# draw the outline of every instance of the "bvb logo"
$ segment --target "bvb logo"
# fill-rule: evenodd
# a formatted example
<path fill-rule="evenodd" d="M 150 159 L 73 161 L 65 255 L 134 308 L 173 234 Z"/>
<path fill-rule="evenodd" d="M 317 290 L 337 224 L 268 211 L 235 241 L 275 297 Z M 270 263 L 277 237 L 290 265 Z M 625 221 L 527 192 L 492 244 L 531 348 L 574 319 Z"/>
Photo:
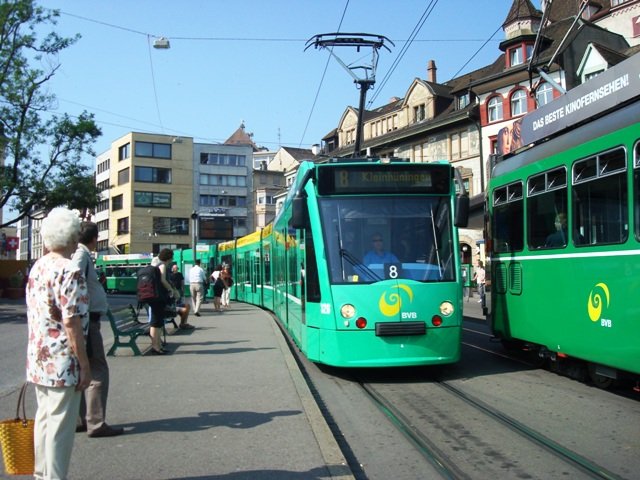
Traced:
<path fill-rule="evenodd" d="M 392 292 L 387 295 L 388 291 L 382 294 L 379 300 L 379 308 L 382 314 L 386 316 L 394 316 L 398 314 L 402 305 L 402 297 L 399 290 L 403 290 L 406 294 L 410 304 L 413 300 L 413 292 L 409 286 L 402 284 L 397 284 L 399 285 L 392 287 L 398 291 Z"/>
<path fill-rule="evenodd" d="M 588 313 L 591 321 L 595 322 L 601 317 L 603 306 L 603 294 L 606 301 L 606 308 L 609 308 L 610 298 L 609 289 L 605 283 L 598 283 L 590 293 L 587 305 Z"/>

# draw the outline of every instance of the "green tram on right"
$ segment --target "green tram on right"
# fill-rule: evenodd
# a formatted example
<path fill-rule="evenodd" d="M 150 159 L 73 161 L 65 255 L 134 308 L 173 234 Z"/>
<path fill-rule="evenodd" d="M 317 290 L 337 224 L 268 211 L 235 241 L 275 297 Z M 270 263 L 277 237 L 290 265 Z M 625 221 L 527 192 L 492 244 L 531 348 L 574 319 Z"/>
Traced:
<path fill-rule="evenodd" d="M 607 388 L 619 379 L 640 380 L 640 55 L 635 55 L 521 119 L 520 131 L 523 146 L 513 154 L 495 158 L 487 195 L 487 248 L 491 261 L 491 312 L 488 316 L 493 334 L 509 348 L 517 347 L 537 353 L 538 357 L 549 361 L 552 369 L 581 380 L 591 379 L 598 387 Z"/>

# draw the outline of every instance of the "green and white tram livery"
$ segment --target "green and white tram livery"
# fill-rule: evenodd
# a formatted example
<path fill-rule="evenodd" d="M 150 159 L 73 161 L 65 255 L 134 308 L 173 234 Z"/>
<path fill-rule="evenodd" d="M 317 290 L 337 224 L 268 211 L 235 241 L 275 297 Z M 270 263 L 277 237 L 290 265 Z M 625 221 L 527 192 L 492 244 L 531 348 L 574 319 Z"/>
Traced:
<path fill-rule="evenodd" d="M 557 368 L 575 358 L 579 368 L 571 367 L 576 376 L 589 375 L 598 386 L 609 386 L 617 377 L 640 374 L 640 304 L 636 300 L 640 285 L 640 69 L 640 56 L 636 55 L 538 110 L 524 117 L 522 124 L 523 144 L 531 145 L 499 162 L 493 168 L 488 194 L 492 289 L 491 323 L 494 334 L 510 345 L 521 344 L 550 359 Z"/>
<path fill-rule="evenodd" d="M 273 312 L 309 360 L 336 366 L 371 367 L 456 363 L 460 355 L 462 312 L 462 283 L 456 225 L 466 225 L 468 197 L 455 195 L 453 167 L 447 163 L 420 164 L 391 160 L 364 160 L 342 159 L 322 164 L 303 162 L 283 207 L 274 222 L 262 231 L 219 246 L 219 254 L 233 264 L 236 299 L 262 305 Z"/>

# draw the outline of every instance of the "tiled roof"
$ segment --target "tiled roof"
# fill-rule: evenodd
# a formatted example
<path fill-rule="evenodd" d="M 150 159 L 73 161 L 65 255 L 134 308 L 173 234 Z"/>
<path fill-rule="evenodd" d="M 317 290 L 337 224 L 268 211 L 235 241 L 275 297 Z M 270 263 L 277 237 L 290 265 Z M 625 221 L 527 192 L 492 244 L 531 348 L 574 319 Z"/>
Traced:
<path fill-rule="evenodd" d="M 578 13 L 580 9 L 580 6 L 583 0 L 564 0 L 553 2 L 548 13 L 549 20 L 553 22 L 571 17 L 575 17 Z M 601 11 L 608 11 L 611 7 L 611 0 L 592 0 L 588 2 L 590 6 L 595 6 Z"/>
<path fill-rule="evenodd" d="M 248 145 L 252 147 L 254 151 L 258 151 L 258 148 L 253 141 L 248 133 L 246 133 L 244 123 L 242 123 L 238 129 L 223 143 L 226 145 Z"/>
<path fill-rule="evenodd" d="M 293 158 L 297 160 L 310 159 L 314 157 L 314 155 L 310 149 L 305 149 L 289 147 L 283 147 L 281 148 L 290 154 Z"/>
<path fill-rule="evenodd" d="M 542 19 L 542 12 L 534 7 L 530 0 L 514 0 L 511 8 L 503 24 L 503 26 L 507 25 L 519 19 L 528 18 L 535 18 Z"/>
<path fill-rule="evenodd" d="M 608 65 L 615 65 L 619 63 L 629 57 L 621 52 L 616 51 L 612 49 L 594 42 L 593 45 L 594 47 L 606 61 L 607 61 Z"/>

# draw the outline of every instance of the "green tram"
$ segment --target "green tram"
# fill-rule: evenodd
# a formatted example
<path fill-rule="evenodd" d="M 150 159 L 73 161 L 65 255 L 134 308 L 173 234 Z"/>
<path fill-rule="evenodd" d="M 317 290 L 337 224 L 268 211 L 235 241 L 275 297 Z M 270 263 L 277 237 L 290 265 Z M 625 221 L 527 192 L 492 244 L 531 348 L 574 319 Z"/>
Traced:
<path fill-rule="evenodd" d="M 271 310 L 301 350 L 311 361 L 341 367 L 388 367 L 452 363 L 459 360 L 461 344 L 462 302 L 462 279 L 456 226 L 467 226 L 469 200 L 456 171 L 447 162 L 422 164 L 386 159 L 335 159 L 325 163 L 303 162 L 281 210 L 272 224 L 258 232 L 218 245 L 218 263 L 231 264 L 235 283 L 232 289 L 232 298 Z M 456 184 L 463 190 L 456 196 Z"/>
<path fill-rule="evenodd" d="M 598 386 L 606 388 L 619 378 L 629 377 L 637 379 L 640 372 L 640 303 L 636 301 L 640 285 L 640 57 L 635 55 L 523 118 L 521 132 L 524 147 L 513 155 L 499 160 L 493 168 L 487 196 L 489 247 L 492 283 L 490 323 L 493 333 L 509 347 L 517 346 L 537 353 L 539 358 L 548 360 L 553 369 L 582 380 L 590 378 Z"/>
<path fill-rule="evenodd" d="M 137 272 L 141 267 L 149 265 L 153 257 L 152 253 L 143 253 L 139 254 L 124 254 L 102 255 L 96 259 L 96 269 L 104 274 L 106 278 L 106 290 L 111 293 L 136 293 L 137 289 Z"/>

